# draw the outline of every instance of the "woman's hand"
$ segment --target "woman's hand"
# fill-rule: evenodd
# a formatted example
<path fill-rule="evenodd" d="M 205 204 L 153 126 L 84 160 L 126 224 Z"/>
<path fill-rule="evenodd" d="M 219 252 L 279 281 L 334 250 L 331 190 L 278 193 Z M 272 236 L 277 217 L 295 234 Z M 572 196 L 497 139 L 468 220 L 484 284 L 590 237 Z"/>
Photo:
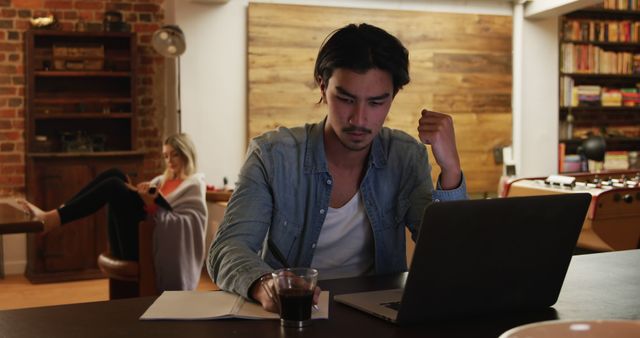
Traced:
<path fill-rule="evenodd" d="M 154 200 L 156 196 L 159 192 L 157 190 L 152 193 L 150 193 L 151 184 L 148 180 L 147 182 L 142 182 L 137 184 L 136 189 L 139 195 L 142 199 L 144 201 L 145 205 L 150 205 L 154 204 Z"/>

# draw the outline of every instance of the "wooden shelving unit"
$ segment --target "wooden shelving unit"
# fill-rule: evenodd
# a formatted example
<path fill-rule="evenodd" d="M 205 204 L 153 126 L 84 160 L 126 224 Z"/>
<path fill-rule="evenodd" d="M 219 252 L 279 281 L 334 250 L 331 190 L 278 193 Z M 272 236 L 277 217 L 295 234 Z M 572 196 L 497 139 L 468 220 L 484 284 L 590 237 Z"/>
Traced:
<path fill-rule="evenodd" d="M 640 56 L 636 59 L 635 55 L 640 53 L 640 25 L 640 10 L 622 10 L 598 8 L 594 7 L 573 12 L 563 17 L 560 26 L 560 36 L 561 52 L 560 59 L 561 71 L 559 75 L 561 91 L 560 96 L 559 118 L 561 127 L 560 142 L 565 144 L 566 154 L 575 154 L 584 137 L 579 130 L 603 130 L 608 150 L 635 151 L 640 150 L 640 106 L 636 105 L 606 106 L 599 103 L 595 105 L 584 102 L 573 106 L 568 101 L 567 82 L 571 82 L 572 86 L 598 86 L 609 89 L 636 88 L 640 87 Z M 611 63 L 604 64 L 605 57 L 610 58 L 613 53 L 623 65 L 617 69 L 610 68 Z M 565 49 L 569 45 L 580 46 L 570 52 Z M 572 122 L 572 128 L 566 128 L 568 116 Z M 574 130 L 574 135 L 566 135 L 562 131 Z M 567 58 L 574 59 L 567 67 Z M 575 26 L 580 27 L 577 35 Z M 590 66 L 584 69 L 585 63 Z M 582 64 L 577 67 L 576 62 Z"/>
<path fill-rule="evenodd" d="M 26 126 L 27 198 L 43 208 L 52 209 L 64 203 L 100 172 L 112 167 L 118 167 L 134 178 L 142 166 L 143 152 L 136 150 L 136 35 L 131 33 L 44 31 L 27 31 L 25 36 L 26 104 Z M 29 234 L 28 239 L 28 258 L 26 275 L 33 282 L 47 282 L 102 277 L 96 263 L 97 256 L 107 249 L 107 212 L 103 210 L 93 215 L 68 224 L 47 234 Z"/>

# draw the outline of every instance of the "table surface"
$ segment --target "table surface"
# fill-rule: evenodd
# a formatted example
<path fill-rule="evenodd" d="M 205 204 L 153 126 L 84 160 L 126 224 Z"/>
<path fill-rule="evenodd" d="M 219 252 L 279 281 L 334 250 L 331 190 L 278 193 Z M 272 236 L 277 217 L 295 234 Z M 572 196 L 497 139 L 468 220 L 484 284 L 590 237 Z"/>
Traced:
<path fill-rule="evenodd" d="M 149 321 L 139 321 L 139 316 L 155 301 L 154 297 L 15 310 L 0 311 L 0 337 L 150 337 L 280 337 L 330 337 L 334 336 L 377 337 L 496 337 L 506 330 L 526 323 L 556 319 L 588 320 L 593 319 L 640 319 L 640 250 L 623 251 L 574 256 L 557 303 L 551 308 L 539 312 L 485 315 L 480 317 L 427 323 L 408 327 L 399 327 L 336 302 L 330 301 L 330 320 L 315 320 L 313 325 L 302 330 L 281 328 L 278 321 L 266 320 Z M 393 288 L 403 285 L 406 274 L 323 281 L 321 287 L 331 291 L 332 295 L 357 291 Z"/>
<path fill-rule="evenodd" d="M 37 220 L 33 220 L 31 216 L 20 210 L 8 203 L 0 202 L 0 234 L 22 233 L 29 232 L 38 232 L 43 230 L 43 223 Z"/>

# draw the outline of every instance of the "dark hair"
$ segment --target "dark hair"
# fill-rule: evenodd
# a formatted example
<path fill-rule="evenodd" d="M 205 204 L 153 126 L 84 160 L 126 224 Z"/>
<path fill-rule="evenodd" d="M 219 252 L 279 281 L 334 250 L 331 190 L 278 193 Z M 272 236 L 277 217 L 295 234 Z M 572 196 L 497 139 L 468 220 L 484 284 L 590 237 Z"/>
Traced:
<path fill-rule="evenodd" d="M 371 69 L 376 68 L 387 71 L 391 74 L 394 88 L 394 96 L 405 85 L 410 81 L 408 69 L 408 51 L 397 38 L 378 27 L 363 23 L 358 25 L 350 24 L 331 33 L 323 43 L 316 59 L 314 74 L 315 81 L 319 86 L 321 78 L 325 85 L 332 75 L 334 70 L 338 68 L 348 69 L 357 72 L 365 72 Z"/>

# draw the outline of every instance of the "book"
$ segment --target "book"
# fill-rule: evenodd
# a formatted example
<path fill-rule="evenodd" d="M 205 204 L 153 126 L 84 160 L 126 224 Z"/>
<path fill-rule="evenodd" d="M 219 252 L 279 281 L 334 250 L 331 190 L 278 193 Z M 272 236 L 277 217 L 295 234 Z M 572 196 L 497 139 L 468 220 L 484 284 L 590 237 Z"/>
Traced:
<path fill-rule="evenodd" d="M 173 211 L 173 208 L 161 193 L 158 193 L 156 197 L 154 199 L 154 203 L 159 206 L 167 210 L 168 211 Z M 157 190 L 157 187 L 153 186 L 149 188 L 148 193 L 151 194 L 156 194 Z"/>
<path fill-rule="evenodd" d="M 629 159 L 627 151 L 608 151 L 605 153 L 604 164 L 604 170 L 627 170 L 629 167 Z"/>
<path fill-rule="evenodd" d="M 171 205 L 169 203 L 164 197 L 163 195 L 159 193 L 155 198 L 154 201 L 154 203 L 168 211 L 173 211 L 173 209 Z"/>
<path fill-rule="evenodd" d="M 258 304 L 246 300 L 241 296 L 224 291 L 164 291 L 144 313 L 139 320 L 204 320 L 237 318 L 238 319 L 280 319 L 279 314 L 266 311 Z M 321 291 L 318 303 L 318 310 L 312 310 L 312 319 L 329 319 L 329 291 Z"/>

